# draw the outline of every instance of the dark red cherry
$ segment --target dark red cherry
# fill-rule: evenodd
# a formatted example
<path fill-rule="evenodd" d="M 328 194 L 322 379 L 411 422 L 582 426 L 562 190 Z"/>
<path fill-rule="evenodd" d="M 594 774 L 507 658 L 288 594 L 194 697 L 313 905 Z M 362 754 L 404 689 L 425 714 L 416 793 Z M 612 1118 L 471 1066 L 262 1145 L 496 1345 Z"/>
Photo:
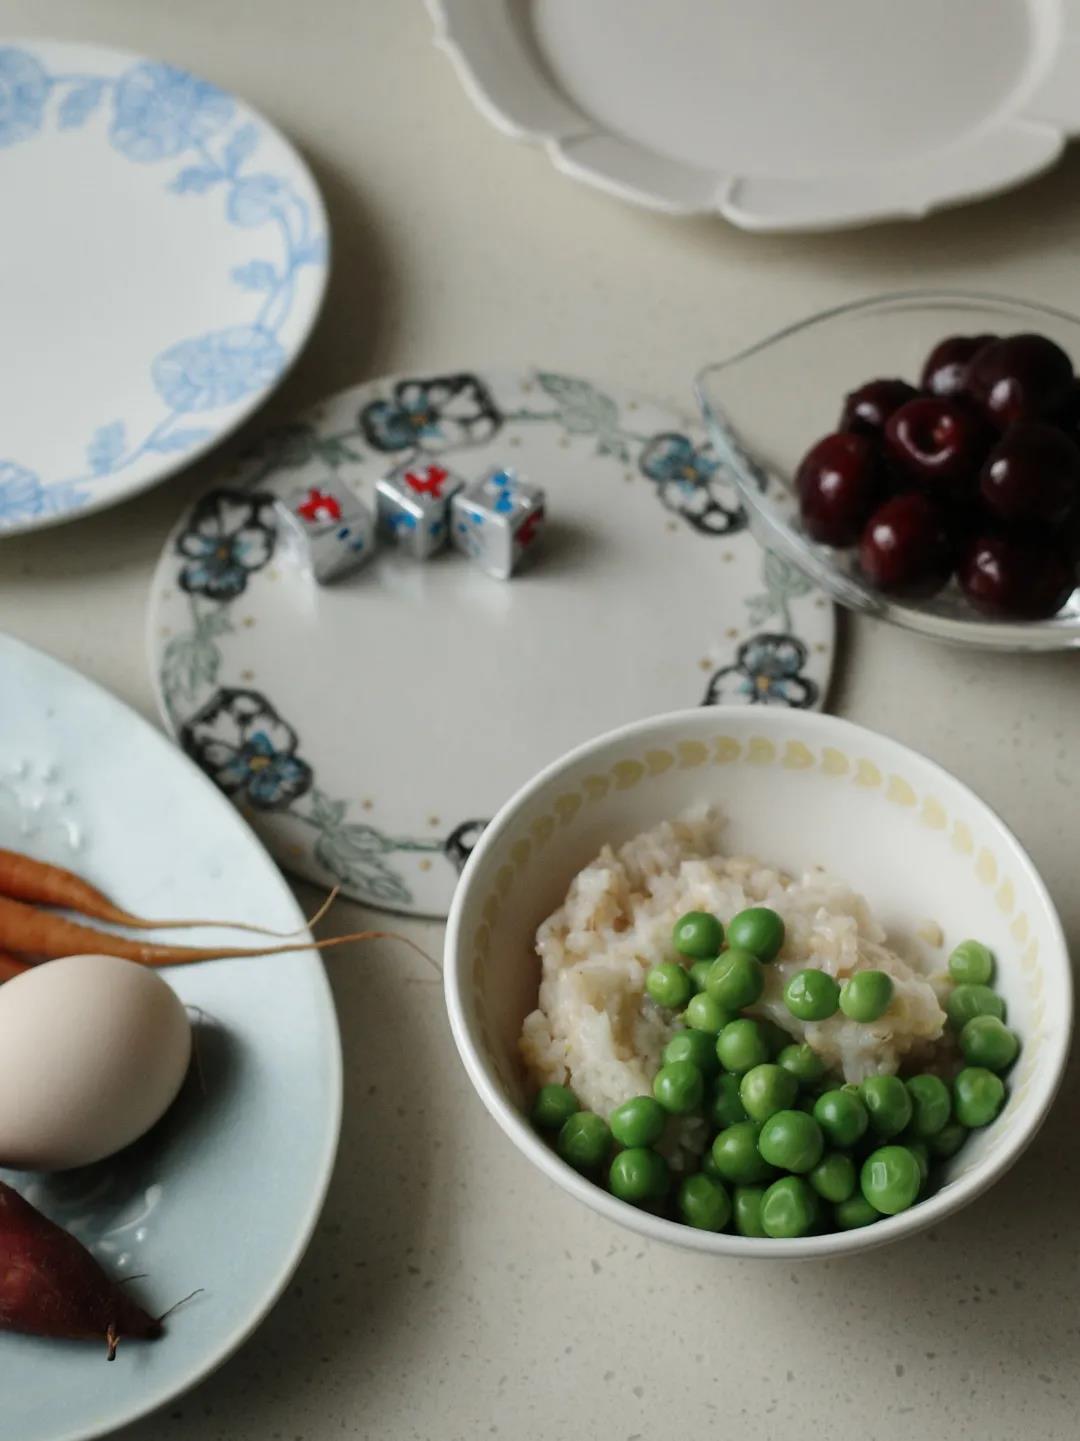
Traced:
<path fill-rule="evenodd" d="M 938 343 L 930 353 L 921 372 L 920 382 L 922 389 L 936 396 L 952 396 L 960 393 L 965 389 L 970 363 L 979 350 L 998 339 L 997 335 L 985 334 L 973 336 L 950 336 Z"/>
<path fill-rule="evenodd" d="M 967 391 L 982 408 L 990 420 L 1001 430 L 1020 420 L 1035 419 L 1048 415 L 1065 399 L 1073 378 L 1072 364 L 1067 354 L 1048 338 L 1035 334 L 1021 334 L 997 340 L 981 348 L 970 363 L 967 380 Z"/>
<path fill-rule="evenodd" d="M 1063 430 L 1074 440 L 1080 441 L 1080 379 L 1074 379 L 1071 384 L 1063 400 L 1046 419 L 1051 423 Z"/>
<path fill-rule="evenodd" d="M 866 436 L 849 432 L 838 432 L 827 436 L 810 449 L 798 467 L 795 479 L 804 528 L 813 539 L 834 546 L 852 545 L 857 539 L 866 519 L 882 496 L 881 465 L 875 447 Z"/>
<path fill-rule="evenodd" d="M 887 456 L 909 480 L 925 486 L 941 500 L 955 500 L 974 491 L 977 476 L 993 437 L 981 417 L 964 401 L 930 396 L 911 400 L 889 417 L 885 427 L 885 443 Z"/>
<path fill-rule="evenodd" d="M 901 379 L 876 379 L 868 382 L 846 396 L 840 420 L 840 429 L 876 436 L 882 429 L 888 418 L 899 408 L 918 394 L 915 388 Z"/>
<path fill-rule="evenodd" d="M 985 614 L 999 618 L 1037 619 L 1052 616 L 1065 604 L 1076 585 L 1074 570 L 1064 553 L 1049 539 L 1024 536 L 981 535 L 970 542 L 964 551 L 958 573 L 960 585 L 972 604 Z"/>
<path fill-rule="evenodd" d="M 953 549 L 949 532 L 941 509 L 922 492 L 912 491 L 892 497 L 875 511 L 867 522 L 859 543 L 859 564 L 868 580 L 877 588 L 887 592 L 912 596 L 931 595 L 946 583 L 952 570 Z"/>
<path fill-rule="evenodd" d="M 980 477 L 980 490 L 984 503 L 994 516 L 1008 523 L 1039 522 L 1055 526 L 1063 522 L 1074 509 L 1080 496 L 1080 448 L 1060 430 L 1050 424 L 1028 421 L 1012 426 L 988 456 Z"/>

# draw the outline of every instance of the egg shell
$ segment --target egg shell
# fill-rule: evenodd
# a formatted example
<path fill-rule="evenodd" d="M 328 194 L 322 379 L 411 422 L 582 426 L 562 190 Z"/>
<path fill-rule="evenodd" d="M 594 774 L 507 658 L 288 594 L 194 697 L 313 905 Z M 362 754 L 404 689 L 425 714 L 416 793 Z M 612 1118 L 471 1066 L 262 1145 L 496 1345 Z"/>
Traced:
<path fill-rule="evenodd" d="M 91 1164 L 126 1147 L 153 1126 L 173 1102 L 184 1079 L 191 1056 L 191 1028 L 184 1005 L 158 973 L 132 962 L 103 955 L 80 955 L 43 963 L 0 986 L 0 1165 L 14 1169 L 56 1171 Z"/>

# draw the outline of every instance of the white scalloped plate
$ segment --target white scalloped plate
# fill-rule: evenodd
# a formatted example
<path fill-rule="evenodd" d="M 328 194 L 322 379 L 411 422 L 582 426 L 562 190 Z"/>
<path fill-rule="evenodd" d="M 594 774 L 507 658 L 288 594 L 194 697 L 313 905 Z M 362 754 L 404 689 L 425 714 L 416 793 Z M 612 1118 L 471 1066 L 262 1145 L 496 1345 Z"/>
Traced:
<path fill-rule="evenodd" d="M 634 202 L 671 213 L 718 212 L 740 228 L 757 231 L 826 229 L 924 214 L 1009 188 L 1050 166 L 1080 125 L 1080 0 L 780 0 L 460 0 L 429 0 L 439 43 L 448 51 L 471 98 L 491 122 L 513 137 L 543 144 L 558 170 Z"/>

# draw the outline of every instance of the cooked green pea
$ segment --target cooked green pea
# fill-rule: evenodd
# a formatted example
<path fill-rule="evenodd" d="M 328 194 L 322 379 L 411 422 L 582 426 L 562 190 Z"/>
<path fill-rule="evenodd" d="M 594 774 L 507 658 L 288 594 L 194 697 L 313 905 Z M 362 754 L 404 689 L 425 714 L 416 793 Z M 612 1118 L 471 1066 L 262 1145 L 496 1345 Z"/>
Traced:
<path fill-rule="evenodd" d="M 760 996 L 764 987 L 764 974 L 761 962 L 749 952 L 741 949 L 728 949 L 713 962 L 706 980 L 705 987 L 707 994 L 729 1011 L 736 1012 L 753 1004 Z"/>
<path fill-rule="evenodd" d="M 713 959 L 705 959 L 695 962 L 689 969 L 689 974 L 695 995 L 705 990 L 705 983 L 713 963 Z"/>
<path fill-rule="evenodd" d="M 686 1007 L 684 1015 L 687 1026 L 711 1036 L 716 1036 L 732 1018 L 731 1014 L 706 992 L 702 992 L 693 996 Z"/>
<path fill-rule="evenodd" d="M 887 1215 L 894 1215 L 910 1207 L 916 1199 L 921 1183 L 921 1172 L 918 1160 L 907 1147 L 891 1145 L 873 1151 L 863 1163 L 860 1178 L 862 1194 L 875 1209 Z"/>
<path fill-rule="evenodd" d="M 715 1049 L 715 1038 L 701 1031 L 695 1030 L 686 1030 L 675 1033 L 664 1048 L 662 1055 L 664 1063 L 679 1061 L 689 1061 L 698 1067 L 706 1077 L 711 1076 L 720 1069 Z"/>
<path fill-rule="evenodd" d="M 824 1148 L 824 1139 L 821 1129 L 812 1116 L 797 1110 L 784 1109 L 775 1113 L 765 1121 L 758 1139 L 758 1150 L 764 1160 L 780 1169 L 801 1174 L 812 1170 L 820 1161 Z"/>
<path fill-rule="evenodd" d="M 920 1190 L 925 1186 L 929 1178 L 930 1166 L 929 1150 L 927 1144 L 922 1141 L 907 1141 L 905 1146 L 915 1157 L 920 1169 Z"/>
<path fill-rule="evenodd" d="M 803 1021 L 818 1021 L 826 1019 L 834 1014 L 839 1004 L 840 988 L 833 977 L 818 969 L 808 968 L 796 972 L 789 980 L 784 991 L 784 1000 L 789 1011 L 797 1018 Z"/>
<path fill-rule="evenodd" d="M 871 1130 L 879 1139 L 888 1139 L 897 1135 L 907 1127 L 913 1115 L 913 1102 L 907 1087 L 897 1076 L 876 1075 L 865 1078 L 860 1087 L 860 1096 L 869 1114 Z"/>
<path fill-rule="evenodd" d="M 758 1018 L 757 1024 L 768 1048 L 770 1059 L 778 1056 L 780 1052 L 790 1044 L 792 1039 L 791 1034 L 772 1020 Z"/>
<path fill-rule="evenodd" d="M 927 1145 L 932 1156 L 938 1159 L 948 1159 L 957 1153 L 967 1139 L 968 1129 L 958 1121 L 950 1121 L 935 1135 L 928 1138 Z"/>
<path fill-rule="evenodd" d="M 620 1199 L 635 1204 L 642 1204 L 661 1199 L 666 1194 L 669 1183 L 669 1171 L 666 1163 L 656 1151 L 643 1147 L 635 1147 L 620 1151 L 611 1162 L 608 1179 L 610 1191 Z"/>
<path fill-rule="evenodd" d="M 856 1191 L 857 1179 L 855 1164 L 847 1154 L 834 1151 L 826 1154 L 808 1174 L 809 1184 L 825 1200 L 838 1205 L 847 1199 Z"/>
<path fill-rule="evenodd" d="M 704 1079 L 699 1068 L 688 1060 L 672 1062 L 660 1068 L 653 1080 L 653 1093 L 655 1098 L 665 1110 L 673 1114 L 687 1114 L 696 1110 L 701 1106 L 704 1096 Z"/>
<path fill-rule="evenodd" d="M 991 1015 L 1000 1020 L 1005 1021 L 1005 1003 L 999 995 L 984 984 L 962 984 L 956 985 L 944 1004 L 950 1025 L 957 1031 L 962 1031 L 967 1022 L 977 1015 Z"/>
<path fill-rule="evenodd" d="M 931 1074 L 920 1074 L 907 1080 L 906 1085 L 912 1104 L 912 1113 L 910 1128 L 916 1138 L 925 1139 L 939 1133 L 948 1122 L 951 1112 L 951 1099 L 948 1087 L 939 1077 Z"/>
<path fill-rule="evenodd" d="M 836 1206 L 833 1213 L 837 1229 L 842 1230 L 861 1228 L 878 1220 L 881 1214 L 859 1191 Z"/>
<path fill-rule="evenodd" d="M 740 1096 L 740 1078 L 732 1073 L 723 1073 L 717 1077 L 709 1111 L 710 1118 L 718 1131 L 749 1118 Z"/>
<path fill-rule="evenodd" d="M 767 1180 L 774 1174 L 772 1167 L 760 1156 L 757 1145 L 759 1129 L 755 1123 L 747 1121 L 732 1125 L 717 1135 L 712 1146 L 712 1155 L 717 1171 L 724 1180 L 733 1183 L 752 1183 Z"/>
<path fill-rule="evenodd" d="M 741 1185 L 734 1188 L 733 1197 L 733 1223 L 737 1234 L 748 1237 L 763 1238 L 767 1235 L 761 1224 L 761 1205 L 765 1192 L 764 1186 Z"/>
<path fill-rule="evenodd" d="M 760 906 L 745 909 L 732 918 L 728 927 L 728 941 L 731 946 L 745 949 L 753 954 L 761 961 L 767 963 L 775 959 L 783 945 L 785 934 L 784 922 L 778 913 L 769 908 Z"/>
<path fill-rule="evenodd" d="M 695 1228 L 718 1232 L 728 1223 L 731 1215 L 731 1202 L 723 1183 L 699 1173 L 685 1178 L 680 1187 L 678 1197 L 679 1214 L 683 1222 Z"/>
<path fill-rule="evenodd" d="M 953 1080 L 953 1096 L 955 1117 L 964 1127 L 975 1128 L 987 1125 L 994 1120 L 1004 1103 L 1005 1089 L 1001 1078 L 985 1067 L 971 1066 L 961 1070 Z"/>
<path fill-rule="evenodd" d="M 616 1141 L 624 1147 L 635 1148 L 652 1146 L 662 1136 L 667 1120 L 667 1112 L 653 1097 L 643 1095 L 627 1100 L 611 1112 L 609 1119 L 610 1128 Z"/>
<path fill-rule="evenodd" d="M 685 969 L 676 962 L 665 962 L 652 968 L 646 975 L 645 988 L 651 999 L 658 1005 L 667 1009 L 680 1010 L 685 1007 L 693 992 L 691 980 Z"/>
<path fill-rule="evenodd" d="M 983 944 L 974 940 L 965 940 L 955 947 L 948 959 L 948 968 L 950 976 L 958 983 L 989 984 L 993 977 L 995 966 L 993 953 Z"/>
<path fill-rule="evenodd" d="M 752 1068 L 743 1075 L 739 1089 L 739 1095 L 747 1114 L 751 1120 L 763 1122 L 777 1112 L 786 1110 L 792 1106 L 797 1092 L 797 1082 L 794 1076 L 780 1066 L 772 1063 L 762 1063 Z"/>
<path fill-rule="evenodd" d="M 820 1203 L 816 1194 L 808 1183 L 800 1176 L 786 1176 L 769 1186 L 762 1199 L 760 1215 L 761 1223 L 766 1235 L 775 1238 L 793 1238 L 807 1235 L 817 1223 L 820 1213 Z"/>
<path fill-rule="evenodd" d="M 541 1129 L 556 1131 L 560 1129 L 567 1119 L 580 1109 L 578 1101 L 573 1092 L 566 1086 L 557 1084 L 550 1084 L 540 1087 L 533 1104 L 531 1115 L 534 1124 Z"/>
<path fill-rule="evenodd" d="M 811 1085 L 823 1076 L 825 1069 L 825 1064 L 809 1044 L 789 1044 L 777 1055 L 777 1063 L 783 1068 L 791 1073 L 799 1084 L 804 1086 Z"/>
<path fill-rule="evenodd" d="M 719 1034 L 716 1044 L 716 1053 L 722 1066 L 729 1072 L 742 1073 L 766 1061 L 769 1053 L 765 1039 L 757 1023 L 747 1018 L 740 1018 L 728 1023 Z"/>
<path fill-rule="evenodd" d="M 673 945 L 680 954 L 697 960 L 716 957 L 724 941 L 724 931 L 721 922 L 714 916 L 708 913 L 697 911 L 684 914 L 676 923 L 673 932 Z"/>
<path fill-rule="evenodd" d="M 996 1072 L 1004 1071 L 1014 1062 L 1019 1050 L 1019 1039 L 997 1017 L 985 1014 L 971 1018 L 960 1032 L 960 1045 L 965 1058 L 970 1065 L 981 1066 Z"/>
<path fill-rule="evenodd" d="M 832 1145 L 846 1148 L 855 1145 L 866 1131 L 869 1123 L 869 1114 L 858 1092 L 844 1088 L 827 1091 L 817 1099 L 812 1113 Z"/>
<path fill-rule="evenodd" d="M 600 1116 L 592 1112 L 582 1111 L 569 1117 L 560 1129 L 556 1141 L 556 1149 L 561 1158 L 577 1170 L 585 1172 L 598 1169 L 606 1159 L 612 1144 L 611 1133 L 607 1124 Z"/>
<path fill-rule="evenodd" d="M 853 973 L 841 988 L 839 1006 L 845 1015 L 860 1023 L 870 1023 L 881 1017 L 887 1010 L 892 1000 L 894 988 L 892 978 L 884 971 L 869 969 Z"/>

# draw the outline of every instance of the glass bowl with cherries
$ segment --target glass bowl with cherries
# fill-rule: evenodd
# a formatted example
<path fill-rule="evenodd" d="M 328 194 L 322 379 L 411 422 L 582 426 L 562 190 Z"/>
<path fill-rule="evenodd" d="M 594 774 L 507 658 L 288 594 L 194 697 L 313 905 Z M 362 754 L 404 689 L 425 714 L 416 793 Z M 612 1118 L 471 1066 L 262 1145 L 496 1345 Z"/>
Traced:
<path fill-rule="evenodd" d="M 794 566 L 842 604 L 944 640 L 1002 650 L 1080 648 L 1080 378 L 1080 318 L 1047 306 L 996 296 L 922 290 L 874 297 L 813 316 L 702 372 L 696 386 L 714 445 L 741 495 L 751 528 L 767 551 Z M 784 586 L 783 568 L 773 564 L 773 585 Z"/>

